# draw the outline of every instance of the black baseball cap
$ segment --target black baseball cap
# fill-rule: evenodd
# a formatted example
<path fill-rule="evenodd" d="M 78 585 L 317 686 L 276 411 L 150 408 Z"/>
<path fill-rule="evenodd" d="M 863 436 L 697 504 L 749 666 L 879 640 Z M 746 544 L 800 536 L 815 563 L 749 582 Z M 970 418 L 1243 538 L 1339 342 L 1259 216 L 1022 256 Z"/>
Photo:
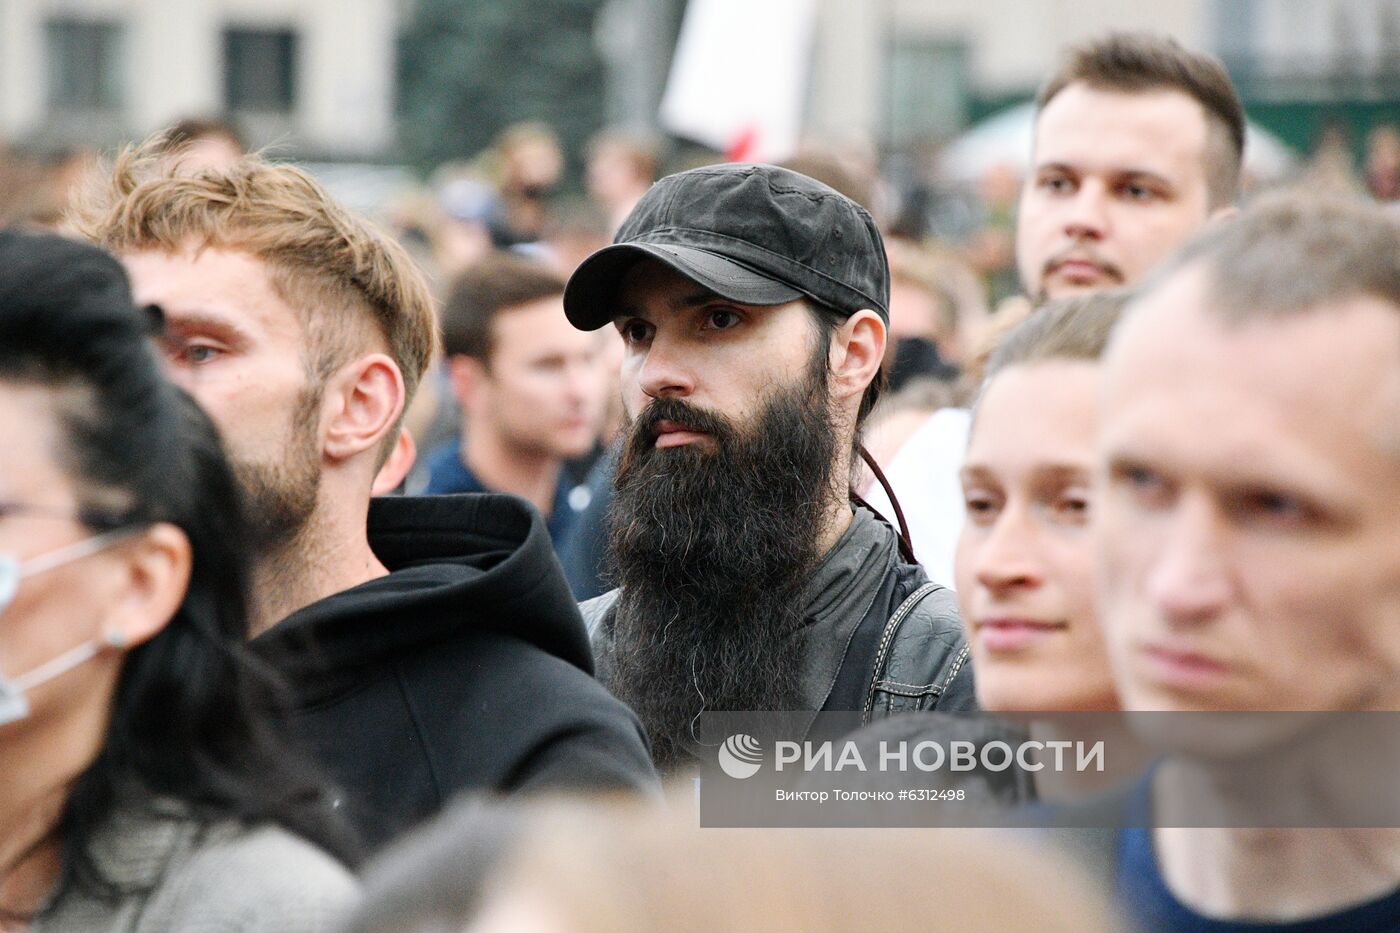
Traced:
<path fill-rule="evenodd" d="M 721 164 L 669 175 L 652 186 L 623 223 L 613 244 L 594 253 L 580 265 L 568 281 L 564 297 L 566 316 L 578 329 L 595 330 L 611 322 L 618 310 L 618 289 L 624 274 L 641 258 L 653 258 L 725 299 L 752 305 L 777 305 L 806 297 L 849 316 L 862 309 L 874 310 L 888 323 L 889 268 L 881 236 L 869 213 L 849 198 L 805 175 L 773 165 Z"/>

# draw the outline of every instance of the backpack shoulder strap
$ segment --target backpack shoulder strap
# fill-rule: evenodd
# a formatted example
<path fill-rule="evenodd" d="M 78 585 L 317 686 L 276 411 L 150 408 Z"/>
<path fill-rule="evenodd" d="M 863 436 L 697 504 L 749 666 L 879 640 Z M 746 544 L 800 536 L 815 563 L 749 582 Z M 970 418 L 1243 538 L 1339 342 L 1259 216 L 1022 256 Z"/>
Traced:
<path fill-rule="evenodd" d="M 868 690 L 862 718 L 863 723 L 868 723 L 872 716 L 877 686 L 884 680 L 894 644 L 906 618 L 910 616 L 931 593 L 944 588 L 934 582 L 925 582 L 906 598 L 891 615 L 885 627 L 878 647 L 872 680 Z"/>

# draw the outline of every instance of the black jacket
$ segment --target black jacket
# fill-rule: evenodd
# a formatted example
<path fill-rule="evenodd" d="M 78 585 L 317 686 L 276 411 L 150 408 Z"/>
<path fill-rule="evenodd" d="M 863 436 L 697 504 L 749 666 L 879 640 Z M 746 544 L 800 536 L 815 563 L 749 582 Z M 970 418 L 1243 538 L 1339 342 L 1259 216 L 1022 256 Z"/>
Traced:
<path fill-rule="evenodd" d="M 653 787 L 656 780 L 644 734 L 634 714 L 596 682 L 586 633 L 539 514 L 511 496 L 487 494 L 374 500 L 369 515 L 369 543 L 390 574 L 304 607 L 252 641 L 253 647 L 287 677 L 296 693 L 296 728 L 345 791 L 345 810 L 371 850 L 438 810 L 458 790 L 499 792 Z"/>
<path fill-rule="evenodd" d="M 964 634 L 954 591 L 929 581 L 919 565 L 901 562 L 886 576 L 873 603 L 848 644 L 841 672 L 824 710 L 862 709 L 864 723 L 899 712 L 934 710 L 942 712 L 978 711 L 969 649 Z M 841 687 L 855 687 L 855 693 Z"/>

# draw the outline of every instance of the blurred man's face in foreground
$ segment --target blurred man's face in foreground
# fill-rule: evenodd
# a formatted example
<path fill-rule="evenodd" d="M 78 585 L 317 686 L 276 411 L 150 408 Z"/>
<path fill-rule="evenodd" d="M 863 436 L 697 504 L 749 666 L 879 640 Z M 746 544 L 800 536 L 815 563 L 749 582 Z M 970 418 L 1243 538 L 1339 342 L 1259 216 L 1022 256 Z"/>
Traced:
<path fill-rule="evenodd" d="M 1209 310 L 1214 299 L 1197 265 L 1178 273 L 1139 301 L 1121 327 L 1106 361 L 1100 442 L 1107 475 L 1099 512 L 1100 611 L 1124 708 L 1148 710 L 1339 710 L 1400 709 L 1400 370 L 1400 312 L 1371 297 L 1354 297 L 1292 316 L 1227 324 Z"/>
<path fill-rule="evenodd" d="M 1078 81 L 1056 94 L 1037 116 L 1033 162 L 1020 201 L 1016 238 L 1017 263 L 1025 291 L 1037 300 L 1136 283 L 1200 227 L 1210 214 L 1207 178 L 1208 123 L 1203 107 L 1187 94 L 1170 89 L 1131 93 L 1096 89 Z"/>

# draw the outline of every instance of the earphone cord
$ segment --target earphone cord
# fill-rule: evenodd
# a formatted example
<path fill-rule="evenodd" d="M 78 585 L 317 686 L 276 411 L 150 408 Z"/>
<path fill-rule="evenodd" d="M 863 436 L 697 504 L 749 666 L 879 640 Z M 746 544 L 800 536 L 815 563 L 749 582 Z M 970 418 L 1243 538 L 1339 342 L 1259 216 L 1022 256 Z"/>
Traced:
<path fill-rule="evenodd" d="M 895 493 L 883 472 L 867 449 L 861 444 L 859 449 L 862 459 L 870 469 L 884 491 L 892 505 L 898 525 L 900 550 L 903 557 L 911 563 L 917 563 L 904 514 Z M 850 496 L 854 501 L 868 509 L 875 511 L 857 494 L 853 491 Z"/>

